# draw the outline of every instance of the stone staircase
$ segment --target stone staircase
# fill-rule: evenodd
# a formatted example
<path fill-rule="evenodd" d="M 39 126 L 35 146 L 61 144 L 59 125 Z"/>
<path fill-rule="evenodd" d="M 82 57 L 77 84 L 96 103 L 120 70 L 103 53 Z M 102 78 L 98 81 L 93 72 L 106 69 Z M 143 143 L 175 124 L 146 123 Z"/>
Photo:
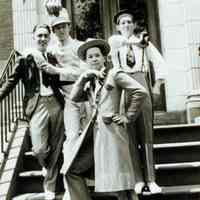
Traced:
<path fill-rule="evenodd" d="M 190 124 L 184 125 L 177 125 L 159 126 L 155 127 L 154 135 L 155 139 L 154 147 L 155 163 L 156 175 L 157 183 L 162 186 L 164 195 L 174 195 L 176 196 L 186 194 L 190 196 L 190 200 L 195 193 L 200 193 L 200 125 Z"/>
<path fill-rule="evenodd" d="M 200 200 L 200 125 L 190 124 L 183 124 L 180 125 L 155 126 L 154 137 L 154 142 L 155 166 L 157 183 L 162 187 L 162 194 L 154 195 L 140 195 L 140 200 Z M 38 199 L 42 200 L 44 196 L 42 189 L 42 181 L 43 179 L 41 169 L 36 160 L 30 151 L 28 151 L 24 154 L 23 161 L 23 165 L 17 179 L 17 188 L 14 200 L 29 200 Z M 93 192 L 93 187 L 90 183 L 89 187 L 94 200 L 118 200 L 115 193 L 108 195 L 96 193 Z M 59 176 L 57 190 L 58 192 L 57 199 L 62 199 L 63 191 L 62 178 Z"/>
<path fill-rule="evenodd" d="M 37 160 L 34 156 L 32 150 L 31 152 L 29 147 L 29 151 L 26 151 L 23 156 L 23 163 L 16 182 L 16 191 L 15 196 L 12 200 L 44 200 L 44 194 L 42 185 L 43 181 L 43 175 L 41 166 L 39 165 Z M 91 180 L 87 180 L 88 186 L 93 200 L 117 200 L 117 197 L 115 193 L 109 194 L 93 193 L 94 187 L 94 182 Z M 56 196 L 56 200 L 61 200 L 63 196 L 64 190 L 62 175 L 58 176 L 56 191 L 57 195 Z M 31 147 L 30 143 L 29 146 Z"/>

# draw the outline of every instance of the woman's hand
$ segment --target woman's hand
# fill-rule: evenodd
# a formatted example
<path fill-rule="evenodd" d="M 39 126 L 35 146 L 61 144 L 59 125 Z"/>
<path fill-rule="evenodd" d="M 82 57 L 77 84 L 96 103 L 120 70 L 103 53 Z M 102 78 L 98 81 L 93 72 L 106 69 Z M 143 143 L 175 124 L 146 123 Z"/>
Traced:
<path fill-rule="evenodd" d="M 127 117 L 125 115 L 115 114 L 112 118 L 113 122 L 118 123 L 116 124 L 121 125 L 129 123 L 129 121 Z"/>

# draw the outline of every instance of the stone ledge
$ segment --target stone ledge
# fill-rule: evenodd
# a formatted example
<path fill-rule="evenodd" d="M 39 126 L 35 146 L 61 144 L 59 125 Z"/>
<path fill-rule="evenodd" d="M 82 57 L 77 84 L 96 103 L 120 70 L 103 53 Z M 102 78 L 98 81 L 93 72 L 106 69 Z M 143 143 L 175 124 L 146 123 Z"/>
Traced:
<path fill-rule="evenodd" d="M 167 112 L 155 111 L 154 114 L 154 125 L 162 125 L 179 124 L 187 124 L 186 115 L 186 111 L 175 111 Z"/>
<path fill-rule="evenodd" d="M 13 139 L 13 141 L 10 148 L 7 159 L 5 162 L 3 170 L 0 181 L 0 198 L 1 200 L 4 199 L 8 200 L 12 199 L 12 195 L 14 190 L 15 190 L 15 182 L 18 172 L 19 168 L 21 164 L 22 156 L 24 152 L 23 152 L 25 148 L 24 148 L 26 145 L 26 139 L 27 125 L 25 122 L 23 127 L 22 129 L 21 125 L 19 130 L 18 128 Z M 19 138 L 18 136 L 20 135 L 21 137 Z"/>

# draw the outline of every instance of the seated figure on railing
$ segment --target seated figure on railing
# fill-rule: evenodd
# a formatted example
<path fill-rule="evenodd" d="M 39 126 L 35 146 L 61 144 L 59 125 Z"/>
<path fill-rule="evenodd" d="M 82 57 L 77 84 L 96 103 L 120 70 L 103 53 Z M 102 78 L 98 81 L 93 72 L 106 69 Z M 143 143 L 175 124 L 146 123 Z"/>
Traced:
<path fill-rule="evenodd" d="M 153 120 L 152 97 L 152 90 L 151 86 L 152 82 L 152 77 L 150 74 L 150 70 L 149 61 L 151 61 L 156 70 L 160 72 L 159 80 L 157 80 L 153 88 L 154 92 L 158 89 L 158 85 L 160 85 L 161 78 L 165 77 L 167 67 L 166 63 L 160 53 L 148 39 L 147 33 L 139 31 L 139 34 L 135 32 L 138 25 L 137 18 L 136 14 L 131 11 L 126 9 L 118 12 L 114 17 L 114 21 L 117 30 L 119 34 L 113 35 L 108 39 L 109 43 L 111 47 L 111 53 L 110 53 L 112 62 L 115 67 L 122 69 L 133 78 L 145 87 L 148 91 L 148 98 L 146 98 L 142 108 L 142 111 L 139 115 L 137 119 L 135 124 L 131 124 L 128 126 L 130 137 L 133 141 L 132 149 L 133 155 L 133 162 L 136 172 L 136 176 L 137 182 L 135 186 L 136 193 L 140 193 L 144 190 L 154 194 L 161 192 L 161 187 L 158 186 L 155 181 L 154 165 L 153 152 Z M 125 92 L 124 99 L 124 104 L 123 109 L 126 110 L 129 103 L 129 92 Z M 139 163 L 143 163 L 143 165 Z"/>
<path fill-rule="evenodd" d="M 44 183 L 45 199 L 52 200 L 50 199 L 55 199 L 55 188 L 58 171 L 58 160 L 63 143 L 64 135 L 63 110 L 64 104 L 64 99 L 59 89 L 59 77 L 56 75 L 48 75 L 45 70 L 44 66 L 49 65 L 57 65 L 57 61 L 55 57 L 46 51 L 50 38 L 50 29 L 48 25 L 43 24 L 34 26 L 33 37 L 35 43 L 35 47 L 24 51 L 21 57 L 17 61 L 13 72 L 2 86 L 0 89 L 0 101 L 12 91 L 21 79 L 24 86 L 25 94 L 23 101 L 23 106 L 26 117 L 30 120 L 29 123 L 30 134 L 32 143 L 32 148 L 42 167 L 46 169 L 46 174 L 44 174 Z"/>

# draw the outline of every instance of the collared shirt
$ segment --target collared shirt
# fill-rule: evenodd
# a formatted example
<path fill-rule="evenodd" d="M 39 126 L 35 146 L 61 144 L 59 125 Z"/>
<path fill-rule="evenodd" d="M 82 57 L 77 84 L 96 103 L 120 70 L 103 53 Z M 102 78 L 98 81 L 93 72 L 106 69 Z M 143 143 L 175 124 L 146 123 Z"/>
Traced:
<path fill-rule="evenodd" d="M 59 64 L 66 69 L 66 74 L 64 75 L 60 75 L 60 80 L 63 81 L 76 81 L 80 74 L 83 69 L 84 71 L 84 65 L 82 61 L 79 58 L 77 54 L 77 51 L 79 47 L 83 42 L 73 39 L 70 37 L 65 41 L 64 45 L 62 44 L 58 41 L 56 45 L 55 43 L 55 46 L 50 47 L 50 51 L 51 51 L 53 55 L 55 55 L 57 59 Z M 67 85 L 69 86 L 64 86 L 62 87 L 65 94 L 67 97 L 70 93 L 72 88 L 72 85 Z"/>
<path fill-rule="evenodd" d="M 111 36 L 110 40 L 109 38 L 109 43 L 111 47 L 111 54 L 113 65 L 117 67 L 122 66 L 124 70 L 130 73 L 138 72 L 147 72 L 149 68 L 149 61 L 151 61 L 152 62 L 156 73 L 156 77 L 157 79 L 166 77 L 167 69 L 167 65 L 164 59 L 160 53 L 156 48 L 150 41 L 149 45 L 144 49 L 137 45 L 140 39 L 133 35 L 128 39 L 120 35 L 115 35 L 117 36 Z M 135 65 L 131 68 L 125 63 L 127 62 L 126 58 L 128 50 L 128 45 L 125 45 L 126 41 L 133 43 L 132 46 L 133 52 L 135 56 Z"/>

